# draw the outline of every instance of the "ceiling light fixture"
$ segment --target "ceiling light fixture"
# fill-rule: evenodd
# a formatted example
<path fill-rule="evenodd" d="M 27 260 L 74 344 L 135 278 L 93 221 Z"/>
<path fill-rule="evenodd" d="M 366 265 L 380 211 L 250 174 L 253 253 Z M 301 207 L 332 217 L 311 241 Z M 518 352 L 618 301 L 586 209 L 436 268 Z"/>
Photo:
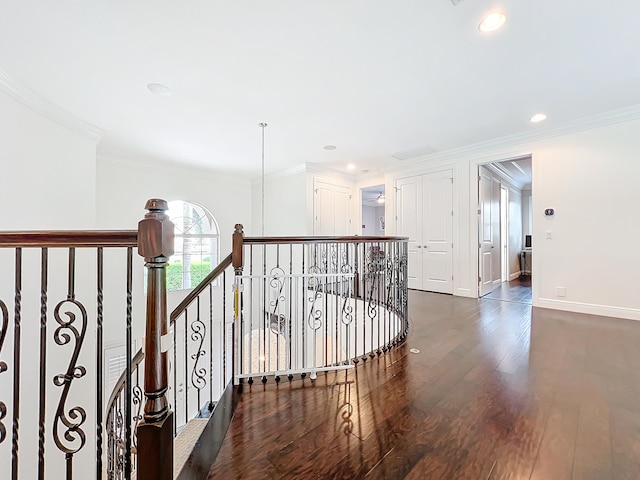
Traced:
<path fill-rule="evenodd" d="M 547 115 L 544 113 L 537 113 L 530 118 L 530 122 L 534 123 L 538 123 L 543 121 L 547 119 Z"/>
<path fill-rule="evenodd" d="M 377 198 L 377 203 L 381 204 L 385 203 L 385 195 L 382 193 L 380 193 Z"/>
<path fill-rule="evenodd" d="M 323 148 L 326 150 L 330 151 L 332 150 L 336 150 L 337 147 L 334 145 L 325 145 Z"/>
<path fill-rule="evenodd" d="M 494 12 L 487 15 L 481 22 L 478 27 L 481 32 L 491 32 L 497 30 L 504 25 L 507 17 L 503 14 L 498 12 Z"/>
<path fill-rule="evenodd" d="M 351 163 L 349 164 L 348 164 L 346 168 L 351 171 L 356 169 L 356 165 L 352 163 Z"/>
<path fill-rule="evenodd" d="M 172 91 L 166 86 L 162 84 L 156 83 L 148 83 L 147 88 L 150 92 L 160 96 L 168 96 L 172 95 Z"/>

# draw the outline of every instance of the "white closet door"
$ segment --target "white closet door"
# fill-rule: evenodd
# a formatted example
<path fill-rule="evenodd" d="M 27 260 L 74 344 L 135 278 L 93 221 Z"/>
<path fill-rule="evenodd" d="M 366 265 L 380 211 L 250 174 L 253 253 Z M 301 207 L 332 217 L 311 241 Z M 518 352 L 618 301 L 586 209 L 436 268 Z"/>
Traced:
<path fill-rule="evenodd" d="M 453 294 L 453 240 L 452 236 L 453 226 L 453 175 L 451 170 L 424 175 L 423 180 L 423 289 L 435 292 Z"/>
<path fill-rule="evenodd" d="M 422 176 L 414 176 L 396 180 L 396 189 L 397 235 L 409 237 L 408 246 L 408 287 L 414 289 L 423 289 L 423 279 L 422 270 L 423 266 L 422 257 L 423 234 L 422 229 L 423 202 L 422 198 L 423 192 L 423 185 Z"/>
<path fill-rule="evenodd" d="M 345 186 L 332 184 L 316 180 L 314 183 L 314 235 L 325 236 L 343 236 L 350 235 L 351 189 Z"/>

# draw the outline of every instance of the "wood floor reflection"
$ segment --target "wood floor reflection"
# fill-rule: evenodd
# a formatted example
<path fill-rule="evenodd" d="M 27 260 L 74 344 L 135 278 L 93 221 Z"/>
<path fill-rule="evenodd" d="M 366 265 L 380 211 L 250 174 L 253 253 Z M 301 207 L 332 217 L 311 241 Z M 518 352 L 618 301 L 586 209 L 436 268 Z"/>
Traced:
<path fill-rule="evenodd" d="M 410 292 L 411 329 L 406 345 L 347 373 L 319 375 L 318 379 L 253 386 L 245 391 L 218 456 L 209 473 L 208 479 L 470 479 L 558 480 L 567 479 L 640 479 L 640 342 L 640 323 L 636 322 L 535 309 L 526 304 L 487 299 L 478 300 L 418 292 Z M 410 353 L 410 348 L 420 349 L 420 353 Z"/>

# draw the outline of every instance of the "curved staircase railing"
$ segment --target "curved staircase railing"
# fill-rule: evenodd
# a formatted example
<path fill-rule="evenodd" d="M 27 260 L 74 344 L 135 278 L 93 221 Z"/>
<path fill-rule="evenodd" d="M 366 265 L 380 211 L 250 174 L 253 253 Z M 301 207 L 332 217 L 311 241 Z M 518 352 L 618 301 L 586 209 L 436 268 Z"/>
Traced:
<path fill-rule="evenodd" d="M 400 237 L 245 237 L 239 224 L 233 235 L 233 251 L 171 312 L 167 313 L 166 264 L 173 251 L 173 226 L 165 213 L 167 204 L 157 198 L 147 202 L 147 213 L 136 231 L 88 232 L 0 232 L 0 262 L 14 264 L 11 278 L 0 277 L 0 477 L 13 479 L 46 477 L 87 478 L 91 469 L 93 478 L 169 480 L 180 474 L 181 460 L 174 465 L 174 435 L 196 418 L 206 419 L 216 412 L 216 402 L 229 412 L 228 394 L 238 385 L 259 379 L 263 381 L 314 377 L 324 371 L 348 368 L 382 354 L 403 340 L 407 333 L 407 241 Z M 118 338 L 126 345 L 125 367 L 106 404 L 105 342 Z M 133 247 L 146 260 L 146 320 L 143 333 L 133 318 L 138 309 L 135 300 Z M 134 354 L 134 339 L 144 335 L 143 348 Z"/>

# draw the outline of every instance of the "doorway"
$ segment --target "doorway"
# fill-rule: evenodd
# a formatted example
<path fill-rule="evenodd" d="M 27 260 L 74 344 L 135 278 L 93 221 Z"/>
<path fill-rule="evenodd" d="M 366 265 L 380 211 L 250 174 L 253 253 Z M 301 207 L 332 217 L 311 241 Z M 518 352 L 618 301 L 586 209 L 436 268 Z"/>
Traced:
<path fill-rule="evenodd" d="M 531 303 L 531 285 L 530 268 L 523 271 L 522 258 L 528 259 L 530 266 L 531 250 L 526 242 L 531 240 L 531 188 L 532 176 L 531 157 L 526 157 L 481 165 L 478 168 L 478 213 L 479 217 L 478 239 L 479 257 L 478 270 L 479 274 L 478 293 L 480 297 Z"/>
<path fill-rule="evenodd" d="M 361 235 L 366 236 L 385 236 L 385 185 L 378 185 L 364 188 L 361 189 Z"/>

